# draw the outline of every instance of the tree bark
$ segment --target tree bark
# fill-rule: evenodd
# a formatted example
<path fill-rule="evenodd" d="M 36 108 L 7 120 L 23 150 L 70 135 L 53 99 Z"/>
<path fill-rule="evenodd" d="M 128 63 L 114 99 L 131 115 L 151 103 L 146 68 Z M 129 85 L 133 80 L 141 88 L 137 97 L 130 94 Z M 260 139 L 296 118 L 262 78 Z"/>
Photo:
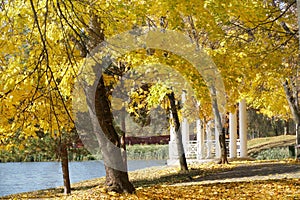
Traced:
<path fill-rule="evenodd" d="M 296 140 L 295 157 L 297 159 L 299 159 L 300 153 L 300 147 L 299 149 L 300 141 L 300 112 L 299 108 L 297 104 L 296 98 L 299 98 L 294 96 L 293 97 L 293 92 L 291 88 L 288 83 L 288 81 L 285 81 L 283 84 L 284 89 L 288 102 L 292 114 L 296 125 Z"/>
<path fill-rule="evenodd" d="M 64 188 L 64 194 L 70 194 L 71 192 L 70 180 L 69 175 L 68 157 L 68 153 L 66 144 L 62 143 L 60 146 L 60 151 L 61 163 L 63 176 Z"/>
<path fill-rule="evenodd" d="M 289 133 L 289 121 L 288 120 L 284 120 L 284 135 L 288 135 Z"/>
<path fill-rule="evenodd" d="M 113 116 L 110 107 L 110 103 L 104 82 L 103 77 L 101 77 L 98 84 L 96 91 L 95 98 L 95 109 L 97 118 L 104 135 L 109 141 L 118 148 L 114 148 L 114 153 L 109 149 L 105 149 L 108 145 L 103 143 L 105 140 L 100 141 L 102 150 L 103 156 L 110 156 L 110 160 L 114 163 L 118 163 L 126 167 L 121 169 L 127 169 L 127 163 L 123 160 L 124 156 L 122 156 L 121 145 L 122 147 L 121 141 L 113 125 Z M 127 171 L 123 170 L 124 171 L 113 168 L 106 163 L 104 163 L 106 171 L 106 183 L 109 187 L 109 191 L 114 191 L 120 193 L 125 192 L 132 193 L 135 191 L 134 187 L 130 181 L 128 175 Z M 112 155 L 106 155 L 112 152 Z M 106 162 L 105 158 L 103 162 Z"/>
<path fill-rule="evenodd" d="M 219 135 L 219 140 L 221 151 L 221 157 L 219 163 L 220 164 L 228 164 L 227 155 L 227 150 L 225 136 L 225 131 L 222 130 L 222 134 Z"/>
<path fill-rule="evenodd" d="M 210 92 L 211 92 L 212 104 L 213 112 L 215 116 L 215 127 L 219 133 L 219 142 L 221 150 L 221 155 L 219 163 L 222 164 L 228 164 L 227 153 L 227 149 L 225 141 L 225 131 L 222 131 L 222 123 L 221 116 L 219 111 L 218 106 L 216 95 L 216 91 L 214 87 L 212 86 L 211 85 Z"/>
<path fill-rule="evenodd" d="M 136 190 L 129 180 L 127 171 L 127 167 L 125 145 L 125 131 L 121 139 L 120 139 L 113 125 L 113 117 L 110 102 L 108 98 L 108 94 L 105 87 L 103 77 L 101 77 L 97 86 L 95 94 L 95 109 L 97 120 L 93 121 L 94 126 L 97 127 L 97 126 L 95 121 L 99 122 L 103 134 L 96 131 L 96 135 L 104 158 L 104 162 L 106 173 L 106 183 L 109 187 L 109 191 L 115 191 L 120 193 L 125 192 L 132 193 Z M 87 30 L 89 37 L 88 41 L 86 41 L 86 44 L 82 44 L 79 42 L 75 43 L 78 45 L 81 52 L 81 55 L 85 56 L 87 55 L 87 51 L 92 52 L 93 49 L 102 42 L 104 41 L 104 31 L 101 24 L 101 18 L 94 13 L 91 13 L 91 16 L 89 24 L 89 28 Z M 94 103 L 87 99 L 88 103 L 91 107 L 89 112 L 94 116 L 92 107 Z M 112 167 L 113 166 L 121 166 L 117 169 Z M 107 144 L 107 138 L 110 144 Z M 125 150 L 122 152 L 121 147 Z M 110 152 L 113 156 L 109 156 Z M 118 148 L 113 148 L 112 146 L 116 147 Z"/>
<path fill-rule="evenodd" d="M 118 193 L 122 193 L 124 192 L 129 193 L 133 193 L 135 190 L 134 186 L 133 186 L 129 180 L 128 174 L 126 171 L 122 171 L 111 168 L 112 167 L 105 166 L 106 174 L 106 183 L 109 187 L 108 190 L 110 191 L 114 191 Z"/>
<path fill-rule="evenodd" d="M 176 137 L 175 137 L 179 160 L 181 171 L 188 171 L 188 168 L 186 159 L 183 145 L 182 140 L 182 134 L 180 128 L 180 124 L 177 110 L 175 102 L 175 99 L 174 92 L 167 94 L 167 95 L 169 99 L 171 107 L 171 110 L 174 121 Z"/>

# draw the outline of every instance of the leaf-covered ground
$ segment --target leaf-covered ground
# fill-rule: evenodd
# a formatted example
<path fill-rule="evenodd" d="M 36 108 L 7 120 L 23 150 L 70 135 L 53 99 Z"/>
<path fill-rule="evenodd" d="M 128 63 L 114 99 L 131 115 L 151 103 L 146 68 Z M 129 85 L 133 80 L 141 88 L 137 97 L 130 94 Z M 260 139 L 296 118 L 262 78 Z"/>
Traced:
<path fill-rule="evenodd" d="M 238 161 L 240 162 L 233 162 L 229 165 L 219 165 L 212 163 L 208 163 L 199 165 L 191 165 L 189 174 L 178 173 L 178 167 L 155 167 L 137 171 L 131 172 L 129 176 L 136 188 L 136 194 L 119 194 L 112 192 L 108 192 L 104 184 L 104 178 L 96 179 L 73 184 L 72 189 L 72 195 L 66 196 L 62 194 L 62 189 L 60 188 L 39 191 L 9 196 L 8 199 L 30 199 L 34 198 L 45 199 L 141 199 L 300 199 L 300 181 L 298 176 L 300 164 L 291 161 L 269 162 Z M 276 171 L 272 172 L 272 166 L 276 166 Z M 258 180 L 258 177 L 263 177 L 267 180 Z M 219 182 L 226 179 L 228 182 Z M 289 176 L 291 174 L 297 177 Z M 278 174 L 283 176 L 277 176 Z"/>

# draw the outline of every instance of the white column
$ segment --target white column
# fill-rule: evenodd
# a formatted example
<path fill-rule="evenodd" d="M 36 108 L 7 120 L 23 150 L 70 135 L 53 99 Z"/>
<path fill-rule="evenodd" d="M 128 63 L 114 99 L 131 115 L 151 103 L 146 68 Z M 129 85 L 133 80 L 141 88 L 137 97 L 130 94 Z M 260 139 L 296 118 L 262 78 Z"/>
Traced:
<path fill-rule="evenodd" d="M 183 145 L 185 153 L 187 153 L 187 147 L 189 140 L 189 124 L 187 118 L 183 116 L 183 119 L 181 124 L 182 140 Z M 183 90 L 182 97 L 182 104 L 184 104 L 186 100 L 186 91 Z"/>
<path fill-rule="evenodd" d="M 183 118 L 182 125 L 181 124 L 182 136 L 182 140 L 185 152 L 186 154 L 187 152 L 187 147 L 189 140 L 189 126 L 187 118 Z"/>
<path fill-rule="evenodd" d="M 245 157 L 249 156 L 247 154 L 247 118 L 246 105 L 246 101 L 243 99 L 239 104 L 239 129 L 240 147 L 240 157 Z"/>
<path fill-rule="evenodd" d="M 206 142 L 207 153 L 206 157 L 207 159 L 212 158 L 212 147 L 213 149 L 212 140 L 212 120 L 208 122 L 206 126 L 206 138 L 207 144 Z"/>
<path fill-rule="evenodd" d="M 230 140 L 229 145 L 229 153 L 230 158 L 236 158 L 237 156 L 237 120 L 236 111 L 234 112 L 229 114 L 229 136 Z"/>
<path fill-rule="evenodd" d="M 196 120 L 196 124 L 197 140 L 197 160 L 199 160 L 203 159 L 205 155 L 204 154 L 204 137 L 201 121 L 202 120 L 198 119 Z"/>
<path fill-rule="evenodd" d="M 215 153 L 216 153 L 215 157 L 218 158 L 221 156 L 221 150 L 219 140 L 219 134 L 218 130 L 216 126 L 216 116 L 215 118 L 214 124 L 215 130 Z"/>

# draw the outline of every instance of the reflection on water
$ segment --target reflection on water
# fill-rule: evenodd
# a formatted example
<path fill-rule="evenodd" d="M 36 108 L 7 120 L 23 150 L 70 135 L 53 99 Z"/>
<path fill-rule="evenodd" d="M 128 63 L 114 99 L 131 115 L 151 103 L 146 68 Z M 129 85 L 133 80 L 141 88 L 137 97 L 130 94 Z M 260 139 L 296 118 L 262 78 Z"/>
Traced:
<path fill-rule="evenodd" d="M 37 190 L 56 187 L 63 185 L 61 166 L 59 162 L 24 162 L 22 163 L 0 163 L 0 196 L 17 193 Z M 88 161 L 84 162 L 69 162 L 70 174 L 70 178 L 72 183 L 84 180 L 105 176 L 105 172 L 104 167 L 102 161 Z M 145 161 L 141 160 L 132 160 L 128 162 L 128 167 L 130 171 L 144 168 L 154 166 L 160 166 L 165 165 L 165 161 L 161 160 L 149 160 Z"/>

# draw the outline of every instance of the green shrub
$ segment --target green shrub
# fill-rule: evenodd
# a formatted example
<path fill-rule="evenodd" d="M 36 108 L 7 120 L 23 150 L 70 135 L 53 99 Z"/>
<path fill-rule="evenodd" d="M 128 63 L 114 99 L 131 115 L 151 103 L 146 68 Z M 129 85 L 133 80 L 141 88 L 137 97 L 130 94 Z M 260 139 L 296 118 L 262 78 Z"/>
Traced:
<path fill-rule="evenodd" d="M 275 147 L 277 148 L 273 148 L 265 150 L 260 151 L 258 154 L 252 156 L 255 158 L 259 160 L 273 160 L 271 159 L 277 160 L 286 159 L 290 157 L 289 151 L 288 147 Z"/>
<path fill-rule="evenodd" d="M 164 160 L 168 159 L 168 145 L 129 145 L 131 146 L 127 146 L 127 158 L 130 160 L 148 160 L 153 159 L 160 160 Z"/>

